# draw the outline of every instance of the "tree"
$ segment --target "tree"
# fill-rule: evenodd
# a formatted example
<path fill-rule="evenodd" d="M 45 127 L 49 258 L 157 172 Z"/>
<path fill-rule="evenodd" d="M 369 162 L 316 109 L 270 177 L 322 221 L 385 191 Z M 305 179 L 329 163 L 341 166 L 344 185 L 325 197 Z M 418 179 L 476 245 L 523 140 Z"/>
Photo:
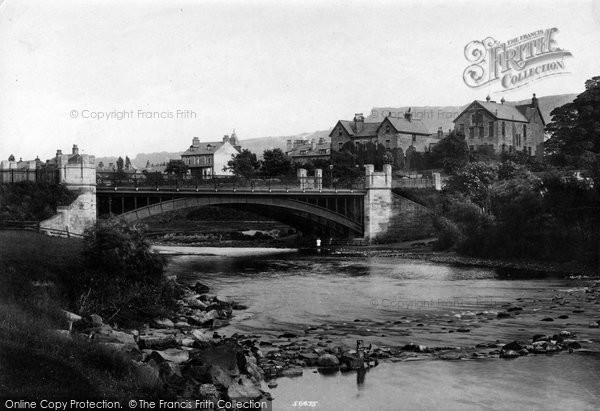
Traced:
<path fill-rule="evenodd" d="M 552 122 L 546 126 L 546 130 L 551 136 L 545 144 L 545 153 L 553 163 L 562 166 L 593 170 L 598 170 L 600 151 L 600 75 L 585 82 L 586 90 L 577 96 L 574 101 L 557 108 L 551 112 Z"/>
<path fill-rule="evenodd" d="M 232 157 L 232 159 L 228 161 L 226 169 L 231 170 L 233 174 L 239 177 L 243 177 L 247 179 L 250 179 L 255 176 L 260 167 L 260 163 L 257 158 L 256 154 L 253 153 L 247 149 L 244 149 L 242 152 Z"/>
<path fill-rule="evenodd" d="M 119 156 L 116 162 L 117 167 L 117 171 L 123 171 L 124 167 L 124 161 L 122 157 L 120 156 Z"/>
<path fill-rule="evenodd" d="M 15 159 L 14 155 L 11 154 L 8 159 L 8 161 L 15 161 Z"/>
<path fill-rule="evenodd" d="M 165 170 L 166 174 L 173 174 L 179 177 L 181 177 L 186 174 L 188 170 L 188 166 L 182 161 L 184 160 L 170 160 Z"/>
<path fill-rule="evenodd" d="M 432 167 L 442 167 L 447 174 L 452 174 L 468 163 L 469 157 L 469 148 L 462 135 L 458 134 L 453 131 L 447 136 L 443 138 L 432 148 L 430 157 L 432 162 Z"/>
<path fill-rule="evenodd" d="M 491 186 L 497 178 L 497 171 L 494 166 L 481 162 L 470 163 L 463 168 L 455 172 L 449 179 L 445 188 L 446 192 L 463 194 L 465 196 L 484 210 L 489 210 L 489 204 L 490 194 L 489 190 Z"/>
<path fill-rule="evenodd" d="M 130 169 L 132 165 L 129 157 L 127 156 L 126 155 L 125 162 L 125 169 Z"/>
<path fill-rule="evenodd" d="M 281 149 L 277 148 L 272 150 L 265 150 L 263 153 L 263 159 L 260 166 L 262 174 L 267 177 L 286 176 L 292 174 L 294 168 L 293 167 L 290 157 L 285 154 Z"/>
<path fill-rule="evenodd" d="M 102 161 L 101 160 L 98 164 L 98 168 L 101 169 L 105 168 L 104 167 L 104 165 Z"/>

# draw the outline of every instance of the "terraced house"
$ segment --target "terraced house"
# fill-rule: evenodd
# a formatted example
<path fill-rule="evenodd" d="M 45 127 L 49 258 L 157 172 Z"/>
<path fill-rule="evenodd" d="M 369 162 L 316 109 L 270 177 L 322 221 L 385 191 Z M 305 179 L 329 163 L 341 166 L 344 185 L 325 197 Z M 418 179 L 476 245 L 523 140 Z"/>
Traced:
<path fill-rule="evenodd" d="M 530 104 L 518 105 L 505 104 L 504 97 L 499 104 L 488 97 L 483 101 L 475 100 L 454 119 L 455 131 L 465 136 L 465 140 L 472 151 L 487 146 L 493 148 L 496 153 L 522 151 L 528 154 L 541 156 L 543 152 L 544 132 L 545 123 L 536 97 L 534 93 Z"/>
<path fill-rule="evenodd" d="M 362 113 L 355 114 L 353 121 L 339 120 L 330 133 L 332 150 L 341 151 L 344 145 L 349 142 L 353 142 L 356 145 L 370 143 L 378 143 L 384 146 L 388 150 L 396 150 L 405 154 L 410 150 L 415 150 L 419 152 L 424 152 L 429 150 L 431 144 L 437 142 L 438 138 L 432 138 L 431 134 L 427 129 L 420 119 L 413 119 L 410 108 L 402 118 L 390 117 L 386 117 L 383 121 L 370 123 L 364 121 L 364 117 Z"/>

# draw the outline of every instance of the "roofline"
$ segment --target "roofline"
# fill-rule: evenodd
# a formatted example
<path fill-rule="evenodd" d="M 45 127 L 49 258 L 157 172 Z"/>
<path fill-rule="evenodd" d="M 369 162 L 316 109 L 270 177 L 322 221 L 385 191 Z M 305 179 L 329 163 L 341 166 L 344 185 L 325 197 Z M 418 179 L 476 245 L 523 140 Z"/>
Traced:
<path fill-rule="evenodd" d="M 379 127 L 377 128 L 377 132 L 378 131 L 386 120 L 393 126 L 397 133 L 406 134 L 412 134 L 425 135 L 429 135 L 432 133 L 428 132 L 410 132 L 398 130 L 393 123 L 389 119 L 389 117 L 385 117 L 384 120 L 381 121 Z M 421 121 L 420 119 L 417 121 Z"/>
<path fill-rule="evenodd" d="M 527 124 L 531 122 L 527 121 L 525 121 L 514 119 L 507 119 L 498 117 L 497 114 L 492 113 L 492 112 L 480 104 L 478 100 L 475 100 L 470 104 L 461 112 L 457 116 L 453 121 L 454 124 L 461 115 L 465 112 L 475 103 L 477 103 L 480 107 L 491 115 L 497 120 L 512 121 L 516 122 L 525 123 Z M 516 106 L 511 106 L 514 107 L 516 110 Z M 539 105 L 537 108 L 538 108 L 539 111 Z"/>

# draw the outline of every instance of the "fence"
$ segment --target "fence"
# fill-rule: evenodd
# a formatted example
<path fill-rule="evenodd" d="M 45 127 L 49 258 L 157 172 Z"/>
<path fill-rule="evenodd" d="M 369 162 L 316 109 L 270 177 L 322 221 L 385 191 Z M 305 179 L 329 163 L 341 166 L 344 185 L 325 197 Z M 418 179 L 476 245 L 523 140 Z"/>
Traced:
<path fill-rule="evenodd" d="M 0 220 L 0 230 L 18 230 L 31 231 L 43 233 L 53 236 L 65 237 L 70 238 L 83 238 L 83 236 L 79 234 L 71 233 L 68 229 L 62 230 L 53 229 L 47 228 L 40 228 L 40 221 L 28 221 L 6 220 Z"/>

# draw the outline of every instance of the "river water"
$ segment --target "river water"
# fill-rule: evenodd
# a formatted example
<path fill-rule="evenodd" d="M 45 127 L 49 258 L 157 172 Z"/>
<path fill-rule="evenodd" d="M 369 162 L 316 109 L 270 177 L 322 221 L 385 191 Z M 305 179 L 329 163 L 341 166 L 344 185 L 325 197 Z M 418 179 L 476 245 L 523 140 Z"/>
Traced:
<path fill-rule="evenodd" d="M 171 254 L 167 271 L 187 283 L 202 282 L 210 287 L 212 293 L 229 297 L 247 306 L 246 310 L 236 312 L 232 324 L 218 331 L 225 335 L 237 333 L 251 334 L 278 341 L 284 331 L 352 348 L 358 338 L 369 344 L 400 346 L 411 342 L 433 346 L 449 346 L 472 350 L 476 344 L 506 343 L 517 339 L 530 342 L 533 334 L 553 334 L 565 329 L 574 333 L 584 348 L 581 352 L 521 357 L 513 360 L 491 359 L 442 361 L 428 360 L 394 362 L 384 361 L 361 377 L 354 372 L 323 375 L 308 367 L 302 377 L 277 379 L 278 387 L 269 390 L 274 397 L 273 410 L 317 409 L 324 410 L 478 409 L 600 409 L 600 357 L 597 352 L 600 333 L 587 327 L 591 319 L 598 319 L 598 305 L 591 305 L 581 291 L 586 285 L 585 280 L 554 277 L 534 277 L 521 273 L 504 274 L 489 269 L 457 267 L 420 261 L 391 258 L 327 256 L 302 256 L 291 250 L 158 247 L 161 252 Z M 522 314 L 505 320 L 497 320 L 497 313 L 506 309 L 507 305 L 523 306 Z M 554 322 L 541 322 L 541 317 L 555 317 Z"/>

